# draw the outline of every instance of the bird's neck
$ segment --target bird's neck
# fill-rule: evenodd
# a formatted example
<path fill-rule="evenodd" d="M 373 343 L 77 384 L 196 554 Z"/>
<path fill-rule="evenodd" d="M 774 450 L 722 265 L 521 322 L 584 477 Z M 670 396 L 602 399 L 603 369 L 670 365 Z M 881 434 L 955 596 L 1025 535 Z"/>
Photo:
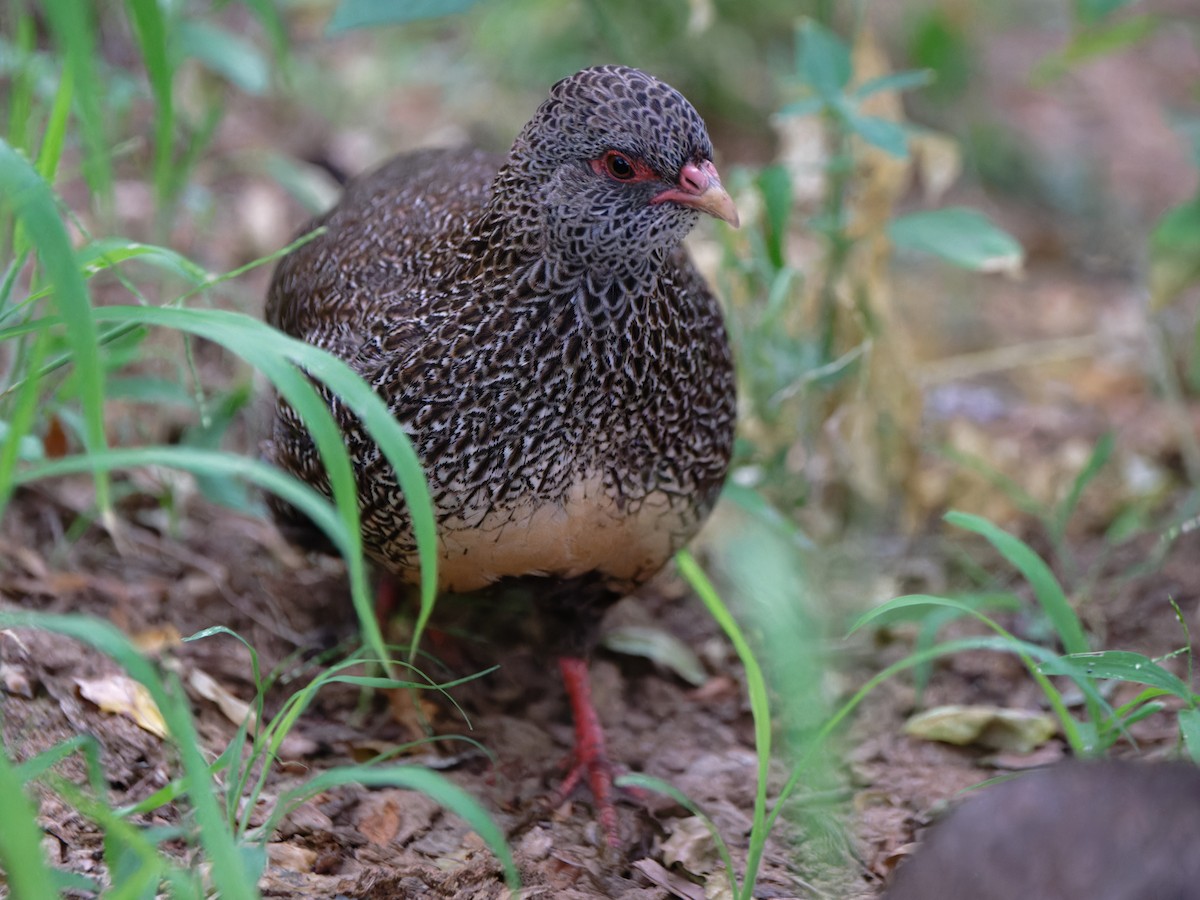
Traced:
<path fill-rule="evenodd" d="M 492 196 L 475 221 L 457 255 L 457 265 L 446 275 L 454 281 L 465 282 L 500 277 L 522 296 L 571 297 L 583 313 L 603 319 L 624 313 L 637 313 L 628 305 L 654 292 L 670 250 L 669 246 L 633 247 L 621 242 L 591 244 L 581 240 L 571 226 L 556 220 L 540 196 L 530 196 L 523 180 L 509 177 L 502 169 L 493 187 Z"/>

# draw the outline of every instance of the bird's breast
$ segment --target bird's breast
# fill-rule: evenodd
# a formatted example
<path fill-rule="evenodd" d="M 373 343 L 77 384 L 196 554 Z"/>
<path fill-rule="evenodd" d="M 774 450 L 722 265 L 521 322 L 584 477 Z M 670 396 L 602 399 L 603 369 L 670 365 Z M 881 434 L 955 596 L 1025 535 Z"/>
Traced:
<path fill-rule="evenodd" d="M 507 508 L 491 510 L 479 517 L 443 519 L 440 529 L 439 584 L 445 591 L 468 592 L 480 589 L 503 579 L 537 575 L 568 579 L 592 573 L 600 575 L 614 590 L 627 591 L 654 574 L 693 533 L 699 520 L 691 505 L 664 491 L 652 491 L 632 501 L 614 492 L 600 473 L 590 473 L 575 481 L 563 497 L 552 501 L 532 499 Z"/>

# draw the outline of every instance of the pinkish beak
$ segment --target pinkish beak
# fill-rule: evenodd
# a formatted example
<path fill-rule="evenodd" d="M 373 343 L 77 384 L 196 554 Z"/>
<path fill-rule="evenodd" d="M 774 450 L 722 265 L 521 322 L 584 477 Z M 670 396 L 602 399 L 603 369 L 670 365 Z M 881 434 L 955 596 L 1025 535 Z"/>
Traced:
<path fill-rule="evenodd" d="M 670 201 L 690 207 L 724 221 L 735 228 L 739 227 L 740 221 L 735 204 L 722 185 L 715 166 L 711 161 L 705 160 L 700 163 L 687 162 L 681 170 L 678 185 L 661 192 L 650 201 L 655 204 Z"/>

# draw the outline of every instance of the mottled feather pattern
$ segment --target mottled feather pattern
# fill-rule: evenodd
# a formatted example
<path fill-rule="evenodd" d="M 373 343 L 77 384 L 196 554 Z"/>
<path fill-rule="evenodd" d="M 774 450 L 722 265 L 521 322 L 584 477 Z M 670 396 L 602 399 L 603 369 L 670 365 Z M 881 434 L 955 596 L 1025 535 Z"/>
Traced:
<path fill-rule="evenodd" d="M 442 587 L 467 591 L 499 579 L 548 574 L 566 579 L 593 577 L 612 591 L 626 591 L 652 574 L 696 531 L 713 505 L 729 463 L 735 411 L 732 365 L 718 304 L 680 245 L 699 213 L 684 205 L 652 202 L 663 183 L 625 184 L 596 175 L 588 161 L 614 148 L 675 179 L 685 164 L 711 159 L 712 147 L 701 119 L 677 91 L 637 70 L 600 66 L 557 83 L 504 159 L 475 151 L 427 151 L 400 157 L 352 184 L 337 207 L 308 226 L 326 225 L 327 232 L 283 259 L 276 272 L 266 310 L 272 325 L 343 357 L 377 390 L 409 434 L 426 468 L 441 534 Z M 352 415 L 327 396 L 343 429 L 357 475 L 365 545 L 373 558 L 404 580 L 416 578 L 415 545 L 396 477 Z M 319 459 L 301 421 L 281 402 L 268 454 L 277 464 L 328 493 Z"/>

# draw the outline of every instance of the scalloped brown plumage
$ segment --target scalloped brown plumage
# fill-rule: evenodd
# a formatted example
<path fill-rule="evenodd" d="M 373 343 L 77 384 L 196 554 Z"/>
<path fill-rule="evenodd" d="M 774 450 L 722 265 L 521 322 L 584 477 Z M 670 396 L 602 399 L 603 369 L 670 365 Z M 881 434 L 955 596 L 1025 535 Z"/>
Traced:
<path fill-rule="evenodd" d="M 677 91 L 636 69 L 598 66 L 558 82 L 504 159 L 473 150 L 425 151 L 399 157 L 350 185 L 338 206 L 306 227 L 325 226 L 327 232 L 282 259 L 270 288 L 266 319 L 280 329 L 341 356 L 377 390 L 411 437 L 426 468 L 439 529 L 439 585 L 460 593 L 518 581 L 530 587 L 539 611 L 551 621 L 577 723 L 577 760 L 588 775 L 611 840 L 616 834 L 604 748 L 587 696 L 586 670 L 576 661 L 589 651 L 603 607 L 648 579 L 695 533 L 714 503 L 730 462 L 735 409 L 732 362 L 718 304 L 680 244 L 703 211 L 737 225 L 737 214 L 713 167 L 711 144 L 701 118 Z M 393 472 L 356 420 L 330 397 L 355 467 L 366 550 L 391 575 L 411 583 L 419 574 L 409 518 Z M 328 493 L 321 463 L 301 420 L 281 402 L 267 453 L 277 465 Z"/>

